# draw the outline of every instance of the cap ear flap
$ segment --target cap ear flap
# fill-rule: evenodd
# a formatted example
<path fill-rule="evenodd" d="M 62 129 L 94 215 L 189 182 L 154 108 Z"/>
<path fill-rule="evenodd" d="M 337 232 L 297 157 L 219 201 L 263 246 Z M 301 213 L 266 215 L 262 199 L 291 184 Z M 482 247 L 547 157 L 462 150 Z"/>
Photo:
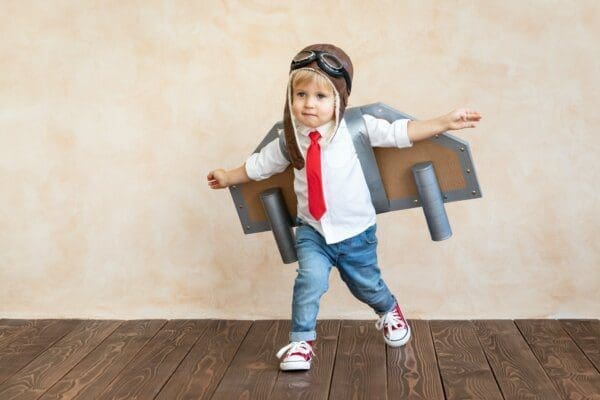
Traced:
<path fill-rule="evenodd" d="M 286 145 L 291 164 L 293 165 L 293 167 L 300 170 L 304 168 L 305 163 L 303 158 L 299 150 L 299 147 L 296 140 L 296 136 L 294 130 L 291 119 L 291 114 L 289 106 L 291 99 L 290 95 L 291 87 L 291 82 L 288 86 L 284 111 L 283 126 L 284 124 L 284 133 L 286 141 Z"/>

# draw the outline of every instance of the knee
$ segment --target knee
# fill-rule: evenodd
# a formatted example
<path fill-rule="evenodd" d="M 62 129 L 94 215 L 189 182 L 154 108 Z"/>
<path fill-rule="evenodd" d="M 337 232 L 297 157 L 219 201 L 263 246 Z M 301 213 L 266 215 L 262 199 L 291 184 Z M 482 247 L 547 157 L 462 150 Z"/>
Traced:
<path fill-rule="evenodd" d="M 316 272 L 315 271 L 299 269 L 298 274 L 295 280 L 294 291 L 310 292 L 311 294 L 320 296 L 326 292 L 329 287 L 328 282 L 328 278 L 327 274 Z"/>
<path fill-rule="evenodd" d="M 387 292 L 387 287 L 384 282 L 380 279 L 375 281 L 361 280 L 356 281 L 350 280 L 346 280 L 346 283 L 351 292 L 360 294 L 364 297 L 371 297 L 376 296 L 383 292 Z"/>

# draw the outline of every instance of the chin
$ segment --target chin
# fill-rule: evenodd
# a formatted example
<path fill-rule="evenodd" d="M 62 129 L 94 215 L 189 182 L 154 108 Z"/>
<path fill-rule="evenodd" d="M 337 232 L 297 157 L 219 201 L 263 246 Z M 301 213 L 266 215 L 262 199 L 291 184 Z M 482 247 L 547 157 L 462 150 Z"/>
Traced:
<path fill-rule="evenodd" d="M 311 120 L 310 121 L 304 120 L 300 120 L 301 123 L 308 127 L 312 128 L 316 128 L 320 126 L 320 124 Z"/>

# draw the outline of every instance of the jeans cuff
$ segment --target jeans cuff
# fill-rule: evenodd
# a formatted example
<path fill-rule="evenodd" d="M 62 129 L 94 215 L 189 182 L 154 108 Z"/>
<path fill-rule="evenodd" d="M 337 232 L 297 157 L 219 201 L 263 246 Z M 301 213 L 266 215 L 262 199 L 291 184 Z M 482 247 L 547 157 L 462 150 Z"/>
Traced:
<path fill-rule="evenodd" d="M 397 302 L 397 299 L 392 295 L 393 302 L 392 303 L 387 309 L 387 311 L 383 312 L 375 312 L 381 317 L 387 313 L 392 311 L 394 309 Z"/>
<path fill-rule="evenodd" d="M 307 332 L 290 332 L 289 336 L 289 340 L 292 342 L 307 341 L 315 340 L 316 338 L 316 331 L 309 331 Z"/>

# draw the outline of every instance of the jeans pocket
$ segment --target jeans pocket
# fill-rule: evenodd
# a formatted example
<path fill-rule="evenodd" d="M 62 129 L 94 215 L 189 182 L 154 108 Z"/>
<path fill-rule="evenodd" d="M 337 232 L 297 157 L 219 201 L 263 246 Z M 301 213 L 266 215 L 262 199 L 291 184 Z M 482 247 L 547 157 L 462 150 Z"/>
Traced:
<path fill-rule="evenodd" d="M 295 232 L 295 240 L 296 246 L 301 239 L 303 235 L 303 232 L 306 228 L 306 226 L 299 224 L 296 229 Z"/>
<path fill-rule="evenodd" d="M 365 231 L 365 241 L 369 244 L 374 245 L 372 244 L 377 244 L 378 241 L 376 235 L 376 231 L 375 226 L 373 226 L 371 227 Z"/>
<path fill-rule="evenodd" d="M 304 223 L 302 223 L 297 226 L 295 234 L 295 246 L 298 250 L 298 246 L 307 242 L 314 241 L 313 228 L 308 225 Z"/>

